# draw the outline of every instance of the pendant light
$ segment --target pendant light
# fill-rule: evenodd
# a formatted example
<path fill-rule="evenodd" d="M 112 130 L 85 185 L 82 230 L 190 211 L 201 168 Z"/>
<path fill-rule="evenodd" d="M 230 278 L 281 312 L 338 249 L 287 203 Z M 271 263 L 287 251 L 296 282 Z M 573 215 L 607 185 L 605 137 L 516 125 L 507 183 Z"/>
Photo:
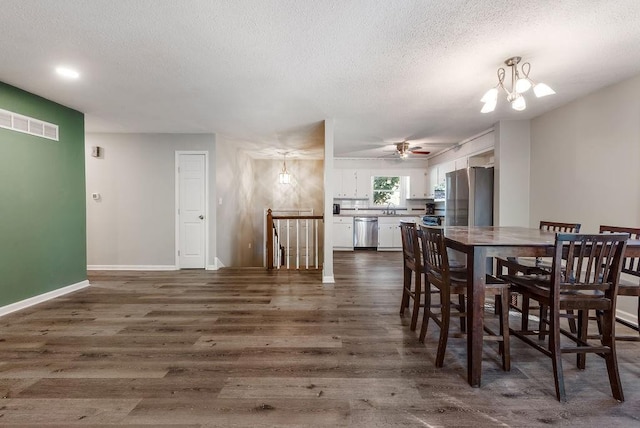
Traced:
<path fill-rule="evenodd" d="M 283 153 L 283 166 L 282 170 L 279 175 L 279 180 L 280 184 L 290 184 L 291 182 L 291 176 L 287 170 L 286 165 L 286 156 L 287 152 Z"/>

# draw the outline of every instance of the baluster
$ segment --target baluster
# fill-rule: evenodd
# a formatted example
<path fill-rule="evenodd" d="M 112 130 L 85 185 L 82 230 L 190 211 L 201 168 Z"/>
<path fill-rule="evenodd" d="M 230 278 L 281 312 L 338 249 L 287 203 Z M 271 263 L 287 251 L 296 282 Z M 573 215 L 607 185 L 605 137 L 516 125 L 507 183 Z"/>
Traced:
<path fill-rule="evenodd" d="M 299 227 L 300 221 L 298 218 L 296 221 L 296 269 L 299 269 L 300 257 L 299 251 L 300 247 L 299 238 L 300 236 L 299 231 Z"/>
<path fill-rule="evenodd" d="M 309 223 L 308 219 L 305 219 L 305 269 L 309 269 L 309 233 L 308 226 L 309 228 Z"/>
<path fill-rule="evenodd" d="M 318 269 L 319 265 L 319 251 L 318 232 L 318 228 L 319 228 L 317 219 L 314 220 L 315 227 L 314 225 L 315 233 L 315 268 Z"/>
<path fill-rule="evenodd" d="M 282 261 L 280 247 L 280 236 L 282 231 L 280 227 L 280 220 L 276 220 L 276 231 L 280 231 L 280 232 L 277 236 L 277 240 L 276 238 L 277 243 L 275 249 L 275 250 L 277 254 L 276 258 L 278 262 L 277 265 L 277 269 L 281 268 Z"/>

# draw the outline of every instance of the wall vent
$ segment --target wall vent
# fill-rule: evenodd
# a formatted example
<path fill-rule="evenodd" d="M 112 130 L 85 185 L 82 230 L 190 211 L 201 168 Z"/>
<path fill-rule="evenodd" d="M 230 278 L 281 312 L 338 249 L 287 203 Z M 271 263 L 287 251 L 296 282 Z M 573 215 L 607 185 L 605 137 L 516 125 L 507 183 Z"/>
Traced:
<path fill-rule="evenodd" d="M 8 129 L 52 140 L 59 141 L 58 125 L 53 124 L 29 117 L 5 110 L 0 109 L 0 128 Z"/>

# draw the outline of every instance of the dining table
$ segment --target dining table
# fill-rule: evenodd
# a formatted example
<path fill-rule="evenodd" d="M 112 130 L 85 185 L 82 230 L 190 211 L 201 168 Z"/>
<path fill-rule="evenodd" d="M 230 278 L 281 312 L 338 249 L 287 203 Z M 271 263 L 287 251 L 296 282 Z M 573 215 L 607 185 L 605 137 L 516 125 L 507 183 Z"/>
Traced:
<path fill-rule="evenodd" d="M 466 255 L 467 274 L 470 279 L 467 283 L 467 324 L 468 328 L 467 341 L 467 373 L 468 383 L 473 387 L 481 387 L 481 375 L 485 294 L 486 276 L 493 264 L 490 258 L 523 257 L 548 257 L 552 256 L 555 243 L 555 232 L 543 230 L 536 228 L 501 226 L 443 226 L 446 247 L 462 252 Z M 626 256 L 637 257 L 640 253 L 640 240 L 630 241 L 627 244 Z"/>

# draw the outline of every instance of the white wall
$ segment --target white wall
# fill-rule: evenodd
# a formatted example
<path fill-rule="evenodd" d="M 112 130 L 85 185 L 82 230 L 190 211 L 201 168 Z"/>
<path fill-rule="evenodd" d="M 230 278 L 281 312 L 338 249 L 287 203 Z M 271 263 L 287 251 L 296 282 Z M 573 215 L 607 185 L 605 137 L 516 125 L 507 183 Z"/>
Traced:
<path fill-rule="evenodd" d="M 547 219 L 562 221 L 581 222 L 584 232 L 596 232 L 600 224 L 640 227 L 640 76 L 606 88 L 532 120 L 531 169 L 531 217 L 534 222 Z"/>
<path fill-rule="evenodd" d="M 215 177 L 215 134 L 86 134 L 87 237 L 87 262 L 89 266 L 102 266 L 175 267 L 175 152 L 179 150 L 209 151 L 209 178 Z M 213 265 L 215 260 L 215 186 L 211 185 L 210 190 L 210 247 L 208 265 Z M 103 150 L 100 158 L 91 157 L 91 146 L 100 146 Z M 98 202 L 90 199 L 93 192 L 100 193 L 101 198 Z"/>
<path fill-rule="evenodd" d="M 478 136 L 472 137 L 459 143 L 459 145 L 445 151 L 429 159 L 428 164 L 430 167 L 439 164 L 456 160 L 487 151 L 494 147 L 495 143 L 495 134 L 493 129 L 480 133 Z"/>
<path fill-rule="evenodd" d="M 252 215 L 254 252 L 253 266 L 262 266 L 265 259 L 265 220 L 264 213 L 268 208 L 277 211 L 313 209 L 313 215 L 322 216 L 324 209 L 324 191 L 323 176 L 324 164 L 323 160 L 287 159 L 287 169 L 291 176 L 291 184 L 279 184 L 279 175 L 283 166 L 283 160 L 263 159 L 252 160 L 253 170 L 254 191 L 250 208 Z M 319 262 L 322 263 L 323 245 L 323 231 L 319 230 Z M 319 228 L 323 228 L 322 222 L 319 222 Z"/>
<path fill-rule="evenodd" d="M 640 227 L 640 75 L 624 82 L 608 87 L 533 119 L 531 125 L 531 222 L 536 224 L 541 220 L 581 222 L 583 232 L 597 232 L 600 224 L 634 227 Z M 627 318 L 635 318 L 637 299 L 625 300 L 620 298 L 618 309 L 628 314 Z"/>
<path fill-rule="evenodd" d="M 501 226 L 521 226 L 526 227 L 538 225 L 530 224 L 529 208 L 530 176 L 530 120 L 520 120 L 518 121 L 500 121 L 495 127 L 496 134 L 494 151 L 495 161 L 495 194 L 498 196 L 494 198 L 494 224 Z"/>
<path fill-rule="evenodd" d="M 323 122 L 324 142 L 324 166 L 323 177 L 324 199 L 324 210 L 323 215 L 325 220 L 323 224 L 324 228 L 324 247 L 326 250 L 324 255 L 323 272 L 323 283 L 334 283 L 335 281 L 333 266 L 333 242 L 332 221 L 328 221 L 333 218 L 333 200 L 334 188 L 333 190 L 334 181 L 332 174 L 334 170 L 334 139 L 335 121 L 332 119 L 328 119 Z"/>
<path fill-rule="evenodd" d="M 289 185 L 280 184 L 278 179 L 283 163 L 283 159 L 252 159 L 246 151 L 238 149 L 243 143 L 218 135 L 216 139 L 216 148 L 217 162 L 216 166 L 217 208 L 218 221 L 217 228 L 217 252 L 220 265 L 238 267 L 262 267 L 265 249 L 264 238 L 264 210 L 270 208 L 275 210 L 292 209 L 313 209 L 315 215 L 322 215 L 324 203 L 323 194 L 323 160 L 311 160 L 287 159 L 287 168 L 293 178 Z"/>
<path fill-rule="evenodd" d="M 217 193 L 214 203 L 217 207 L 217 247 L 218 265 L 223 266 L 256 266 L 253 255 L 255 248 L 248 248 L 249 242 L 253 244 L 252 213 L 254 185 L 253 161 L 244 150 L 238 150 L 239 144 L 222 136 L 217 136 L 216 145 L 216 172 L 215 176 Z"/>

